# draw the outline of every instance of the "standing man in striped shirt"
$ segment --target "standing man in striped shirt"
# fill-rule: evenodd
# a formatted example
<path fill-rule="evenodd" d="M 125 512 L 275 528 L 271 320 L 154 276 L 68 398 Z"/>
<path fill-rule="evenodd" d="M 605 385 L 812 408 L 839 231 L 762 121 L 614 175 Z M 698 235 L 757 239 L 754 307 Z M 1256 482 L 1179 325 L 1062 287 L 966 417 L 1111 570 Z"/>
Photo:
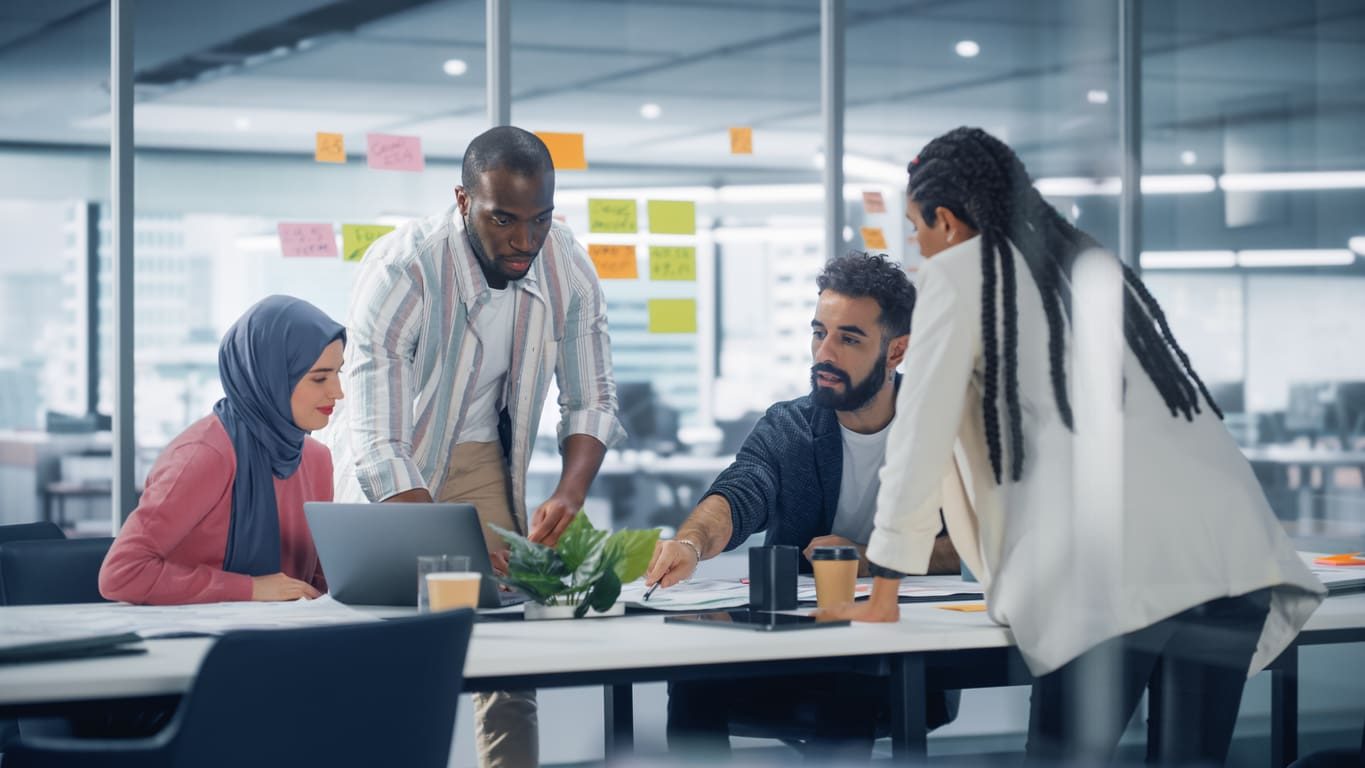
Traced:
<path fill-rule="evenodd" d="M 506 544 L 488 529 L 489 523 L 525 533 L 532 540 L 553 546 L 583 503 L 607 449 L 626 436 L 618 419 L 604 299 L 593 267 L 567 228 L 553 221 L 555 171 L 546 145 L 532 133 L 503 125 L 477 136 L 466 149 L 455 205 L 441 214 L 405 225 L 374 243 L 361 265 L 347 321 L 349 344 L 345 386 L 349 398 L 332 437 L 338 500 L 471 502 L 477 508 L 496 569 L 506 568 Z M 538 763 L 538 736 L 534 690 L 475 695 L 476 729 L 481 766 L 496 768 L 520 768 Z M 527 467 L 551 378 L 558 380 L 560 415 L 558 439 L 564 467 L 556 490 L 528 516 L 525 494 Z"/>

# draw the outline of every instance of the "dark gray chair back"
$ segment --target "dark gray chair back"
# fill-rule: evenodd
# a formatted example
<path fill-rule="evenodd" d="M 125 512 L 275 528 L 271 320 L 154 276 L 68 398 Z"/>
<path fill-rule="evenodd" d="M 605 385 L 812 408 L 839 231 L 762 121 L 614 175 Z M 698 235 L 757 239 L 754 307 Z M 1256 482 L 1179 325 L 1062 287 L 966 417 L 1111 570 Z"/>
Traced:
<path fill-rule="evenodd" d="M 0 606 L 106 602 L 99 592 L 98 581 L 100 567 L 114 540 L 108 537 L 27 541 L 14 541 L 0 544 Z"/>

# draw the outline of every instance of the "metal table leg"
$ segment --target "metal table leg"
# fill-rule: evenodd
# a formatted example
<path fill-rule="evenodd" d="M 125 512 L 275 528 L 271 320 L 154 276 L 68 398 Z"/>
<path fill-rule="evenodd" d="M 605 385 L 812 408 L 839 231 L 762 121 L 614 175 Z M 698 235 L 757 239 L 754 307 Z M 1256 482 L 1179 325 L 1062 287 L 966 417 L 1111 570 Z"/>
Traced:
<path fill-rule="evenodd" d="M 893 759 L 899 762 L 922 762 L 927 756 L 927 712 L 926 667 L 924 656 L 920 654 L 903 654 L 893 657 L 890 678 L 891 730 Z"/>
<path fill-rule="evenodd" d="M 1271 674 L 1271 763 L 1272 768 L 1282 768 L 1297 759 L 1298 724 L 1298 645 L 1290 645 L 1273 664 Z"/>
<path fill-rule="evenodd" d="M 604 686 L 604 703 L 605 759 L 609 761 L 630 755 L 633 750 L 633 691 L 631 683 Z"/>

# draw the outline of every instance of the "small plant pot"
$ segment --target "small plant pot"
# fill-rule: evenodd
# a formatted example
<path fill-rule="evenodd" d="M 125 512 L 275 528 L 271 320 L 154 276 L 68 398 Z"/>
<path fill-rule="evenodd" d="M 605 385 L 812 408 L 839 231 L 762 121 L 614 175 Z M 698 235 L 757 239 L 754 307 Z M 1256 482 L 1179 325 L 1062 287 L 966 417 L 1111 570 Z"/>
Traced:
<path fill-rule="evenodd" d="M 577 605 L 563 605 L 547 606 L 532 602 L 526 602 L 524 606 L 524 619 L 532 620 L 573 619 Z M 625 612 L 625 602 L 618 601 L 611 608 L 604 612 L 597 612 L 590 609 L 583 618 L 593 618 L 615 616 L 622 616 Z"/>

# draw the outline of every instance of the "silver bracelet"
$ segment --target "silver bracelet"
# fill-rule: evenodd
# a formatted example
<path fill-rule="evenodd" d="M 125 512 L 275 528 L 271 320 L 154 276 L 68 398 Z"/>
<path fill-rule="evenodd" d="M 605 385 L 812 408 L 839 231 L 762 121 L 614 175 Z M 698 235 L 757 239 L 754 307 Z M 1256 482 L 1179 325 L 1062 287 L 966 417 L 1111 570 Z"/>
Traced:
<path fill-rule="evenodd" d="M 697 563 L 698 565 L 703 558 L 699 546 L 689 539 L 683 538 L 679 538 L 674 541 L 685 544 L 693 550 L 697 558 Z"/>

